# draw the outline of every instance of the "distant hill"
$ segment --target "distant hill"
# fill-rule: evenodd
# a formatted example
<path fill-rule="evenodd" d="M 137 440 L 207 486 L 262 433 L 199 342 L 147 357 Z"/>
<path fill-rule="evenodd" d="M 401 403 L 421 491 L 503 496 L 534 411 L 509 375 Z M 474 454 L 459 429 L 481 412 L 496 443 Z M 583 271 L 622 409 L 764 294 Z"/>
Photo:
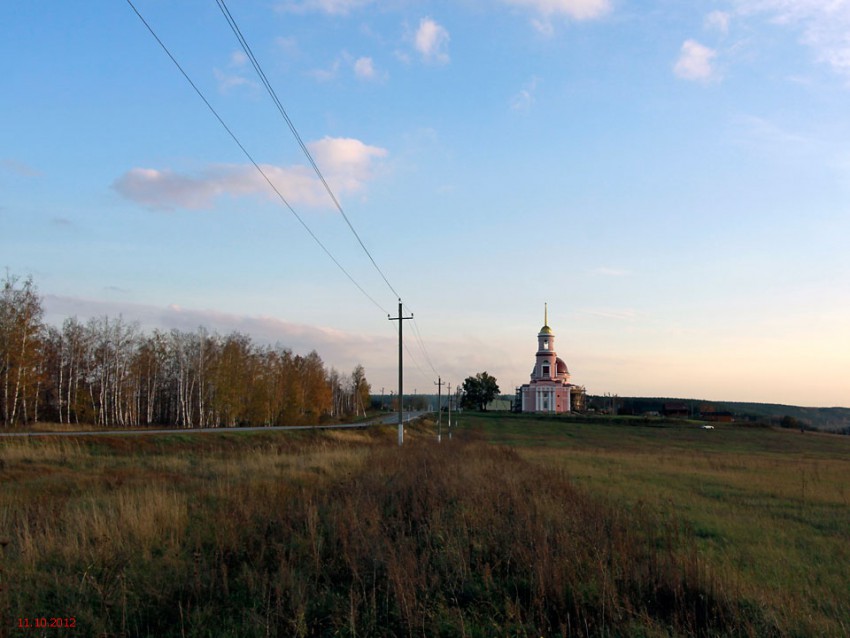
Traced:
<path fill-rule="evenodd" d="M 780 425 L 784 417 L 789 417 L 813 429 L 850 434 L 850 408 L 839 407 L 821 408 L 795 406 L 778 404 L 756 403 L 656 397 L 615 397 L 618 413 L 643 414 L 650 412 L 662 412 L 665 403 L 677 403 L 687 405 L 694 418 L 698 418 L 701 412 L 708 410 L 733 412 L 737 420 L 757 421 Z M 610 408 L 613 397 L 588 396 L 588 406 L 600 408 Z"/>

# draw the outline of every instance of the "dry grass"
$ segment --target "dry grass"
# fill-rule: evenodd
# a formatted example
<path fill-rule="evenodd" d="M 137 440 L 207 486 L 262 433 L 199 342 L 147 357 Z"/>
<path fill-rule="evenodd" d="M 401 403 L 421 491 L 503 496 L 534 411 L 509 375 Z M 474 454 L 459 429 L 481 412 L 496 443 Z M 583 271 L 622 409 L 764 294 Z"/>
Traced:
<path fill-rule="evenodd" d="M 850 490 L 846 478 L 850 473 L 850 437 L 780 430 L 727 427 L 708 432 L 693 428 L 608 427 L 569 422 L 526 424 L 478 419 L 475 423 L 493 437 L 519 443 L 518 452 L 530 462 L 567 471 L 575 483 L 615 503 L 649 504 L 683 521 L 694 533 L 701 556 L 719 572 L 738 582 L 742 595 L 755 603 L 787 635 L 850 636 L 850 591 L 846 568 L 850 561 L 846 540 L 850 524 Z"/>
<path fill-rule="evenodd" d="M 98 426 L 86 423 L 70 423 L 42 422 L 34 422 L 26 425 L 26 431 L 43 433 L 48 432 L 86 432 L 103 430 L 103 426 Z M 16 433 L 21 431 L 21 428 L 5 427 L 0 427 L 1 432 Z"/>
<path fill-rule="evenodd" d="M 179 547 L 188 518 L 188 497 L 162 485 L 142 487 L 123 488 L 104 494 L 83 496 L 68 503 L 62 509 L 26 508 L 25 514 L 13 521 L 12 545 L 19 549 L 22 568 L 35 570 L 43 561 L 65 564 L 74 563 L 82 556 L 92 561 L 107 560 L 118 554 L 140 552 L 143 558 L 149 559 L 154 545 L 172 549 Z M 10 519 L 8 512 L 3 518 Z"/>
<path fill-rule="evenodd" d="M 11 465 L 34 464 L 66 464 L 69 458 L 77 458 L 86 453 L 76 438 L 49 437 L 48 438 L 16 438 L 3 440 L 0 444 L 0 467 L 6 464 Z"/>
<path fill-rule="evenodd" d="M 512 451 L 470 437 L 437 445 L 428 426 L 409 428 L 404 449 L 396 448 L 394 427 L 364 432 L 270 433 L 14 440 L 0 442 L 0 538 L 10 539 L 1 568 L 10 587 L 0 595 L 8 619 L 26 616 L 76 616 L 80 635 L 175 636 L 322 636 L 327 635 L 560 636 L 841 635 L 847 616 L 844 540 L 848 526 L 844 452 L 822 453 L 815 443 L 788 456 L 773 436 L 701 445 L 691 434 L 599 429 L 560 431 L 529 444 L 527 430 L 515 435 L 525 443 Z"/>
<path fill-rule="evenodd" d="M 111 438 L 5 442 L 0 448 L 3 476 L 16 478 L 0 487 L 0 523 L 10 536 L 5 572 L 15 574 L 5 605 L 11 616 L 76 616 L 79 630 L 89 635 L 179 636 L 402 635 L 740 635 L 772 628 L 771 622 L 747 606 L 737 586 L 724 581 L 696 550 L 695 540 L 656 506 L 620 506 L 576 488 L 564 471 L 524 460 L 518 454 L 476 441 L 454 441 L 437 446 L 429 428 L 410 428 L 404 450 L 396 448 L 394 427 L 380 432 L 343 432 L 165 437 L 157 440 Z"/>

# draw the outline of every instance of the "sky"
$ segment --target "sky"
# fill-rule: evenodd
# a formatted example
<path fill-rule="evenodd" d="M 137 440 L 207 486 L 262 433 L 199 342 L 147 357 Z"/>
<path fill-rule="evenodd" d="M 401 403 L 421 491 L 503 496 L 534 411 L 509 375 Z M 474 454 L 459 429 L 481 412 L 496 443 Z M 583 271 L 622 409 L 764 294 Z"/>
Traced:
<path fill-rule="evenodd" d="M 214 0 L 134 0 L 134 5 L 204 97 L 198 95 L 126 1 L 54 2 L 0 4 L 0 267 L 15 276 L 31 276 L 44 300 L 47 321 L 117 314 L 142 328 L 246 332 L 258 343 L 282 344 L 303 355 L 315 348 L 327 365 L 346 373 L 361 362 L 374 392 L 397 390 L 397 303 L 405 305 L 405 391 L 430 392 L 486 369 L 507 394 L 529 379 L 546 302 L 557 353 L 588 393 L 765 402 L 815 406 L 850 406 L 850 250 L 850 0 L 794 0 L 455 0 L 232 0 L 227 7 L 346 216 L 336 209 Z"/>

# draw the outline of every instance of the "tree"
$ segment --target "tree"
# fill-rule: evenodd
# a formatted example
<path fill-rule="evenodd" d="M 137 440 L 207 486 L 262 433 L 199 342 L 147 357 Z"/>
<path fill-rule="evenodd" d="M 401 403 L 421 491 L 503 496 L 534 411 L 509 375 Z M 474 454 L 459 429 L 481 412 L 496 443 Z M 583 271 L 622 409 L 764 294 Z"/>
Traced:
<path fill-rule="evenodd" d="M 305 357 L 296 357 L 295 361 L 298 372 L 298 376 L 301 387 L 301 403 L 304 416 L 307 422 L 316 422 L 322 415 L 331 414 L 333 397 L 322 359 L 314 349 Z"/>
<path fill-rule="evenodd" d="M 371 388 L 370 384 L 366 381 L 365 370 L 361 364 L 357 364 L 351 375 L 351 383 L 352 387 L 354 404 L 353 406 L 355 414 L 361 413 L 365 416 L 366 412 L 366 408 L 369 404 L 369 400 Z"/>
<path fill-rule="evenodd" d="M 41 341 L 43 330 L 42 320 L 43 310 L 41 300 L 31 279 L 27 279 L 19 286 L 17 278 L 7 274 L 0 291 L 0 404 L 3 423 L 8 426 L 21 422 L 28 423 L 34 416 L 40 378 Z"/>
<path fill-rule="evenodd" d="M 485 371 L 466 379 L 463 383 L 463 396 L 461 403 L 463 407 L 475 409 L 482 411 L 486 410 L 486 405 L 496 398 L 500 392 L 496 379 Z"/>
<path fill-rule="evenodd" d="M 223 338 L 200 327 L 196 332 L 156 331 L 150 336 L 144 335 L 136 324 L 104 316 L 82 323 L 75 317 L 66 319 L 61 327 L 44 325 L 42 302 L 33 283 L 8 274 L 0 280 L 0 425 L 8 427 L 48 418 L 64 423 L 90 423 L 111 427 L 153 423 L 191 427 L 316 423 L 327 417 L 363 414 L 368 404 L 370 387 L 361 364 L 345 377 L 333 370 L 328 373 L 320 356 L 314 351 L 305 356 L 296 356 L 287 348 L 254 345 L 250 336 L 235 332 Z"/>

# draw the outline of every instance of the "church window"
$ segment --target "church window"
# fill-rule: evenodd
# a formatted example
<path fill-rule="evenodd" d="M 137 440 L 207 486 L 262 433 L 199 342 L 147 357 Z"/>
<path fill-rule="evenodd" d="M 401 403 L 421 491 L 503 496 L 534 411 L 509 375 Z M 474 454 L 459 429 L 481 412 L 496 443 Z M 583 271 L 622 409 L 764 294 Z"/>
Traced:
<path fill-rule="evenodd" d="M 548 339 L 544 339 L 542 343 L 544 351 L 549 349 L 549 343 Z"/>
<path fill-rule="evenodd" d="M 547 363 L 543 363 L 541 367 L 541 373 L 543 377 L 549 377 L 550 373 L 550 365 Z"/>

